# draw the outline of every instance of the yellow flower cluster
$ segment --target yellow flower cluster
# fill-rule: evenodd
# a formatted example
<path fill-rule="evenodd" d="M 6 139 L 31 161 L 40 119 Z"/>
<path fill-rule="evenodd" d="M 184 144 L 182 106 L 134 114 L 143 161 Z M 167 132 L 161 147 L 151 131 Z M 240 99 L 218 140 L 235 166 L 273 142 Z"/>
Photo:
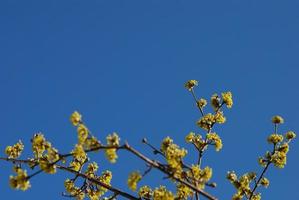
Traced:
<path fill-rule="evenodd" d="M 79 163 L 84 163 L 86 161 L 87 157 L 87 155 L 82 145 L 76 144 L 75 147 L 71 153 L 72 153 L 75 160 L 81 162 Z"/>
<path fill-rule="evenodd" d="M 87 128 L 84 124 L 79 124 L 77 128 L 78 138 L 78 143 L 82 145 L 82 143 L 83 145 L 88 137 L 89 132 Z"/>
<path fill-rule="evenodd" d="M 257 175 L 253 172 L 247 173 L 243 175 L 238 179 L 237 175 L 232 171 L 227 173 L 227 179 L 234 185 L 237 190 L 232 199 L 234 200 L 241 199 L 239 200 L 243 199 L 244 196 L 250 196 L 251 194 L 251 190 L 250 186 L 251 182 L 255 180 L 256 176 Z M 252 196 L 256 196 L 253 198 L 257 199 L 260 194 L 255 194 Z"/>
<path fill-rule="evenodd" d="M 166 137 L 163 141 L 161 145 L 161 150 L 164 154 L 169 165 L 173 173 L 174 171 L 175 175 L 179 175 L 181 173 L 182 169 L 182 159 L 186 156 L 187 152 L 188 151 L 182 148 L 181 150 L 178 145 L 174 144 L 172 139 L 170 137 Z"/>
<path fill-rule="evenodd" d="M 74 181 L 69 179 L 66 179 L 64 183 L 65 188 L 68 193 L 73 196 L 76 197 L 77 200 L 83 200 L 85 197 L 85 193 L 78 187 L 76 187 Z"/>
<path fill-rule="evenodd" d="M 287 156 L 285 152 L 279 151 L 275 151 L 275 153 L 271 156 L 271 160 L 270 160 L 276 167 L 280 168 L 284 168 L 284 167 L 286 164 L 287 160 Z"/>
<path fill-rule="evenodd" d="M 87 155 L 82 145 L 78 144 L 76 144 L 74 149 L 72 150 L 73 160 L 70 164 L 70 166 L 73 170 L 78 171 L 80 170 L 82 166 L 88 159 Z"/>
<path fill-rule="evenodd" d="M 98 169 L 98 164 L 95 162 L 91 163 L 90 162 L 85 173 L 87 176 L 94 178 Z"/>
<path fill-rule="evenodd" d="M 19 189 L 24 191 L 30 188 L 31 186 L 29 181 L 28 178 L 26 170 L 24 170 L 19 167 L 14 167 L 14 172 L 18 175 L 14 176 L 10 176 L 10 180 L 9 182 L 11 187 L 15 189 Z"/>
<path fill-rule="evenodd" d="M 171 191 L 168 191 L 165 186 L 160 186 L 160 187 L 155 189 L 153 193 L 153 200 L 174 200 L 175 198 Z"/>
<path fill-rule="evenodd" d="M 64 184 L 65 186 L 66 191 L 71 195 L 75 197 L 79 200 L 83 200 L 87 194 L 89 199 L 94 200 L 99 200 L 101 196 L 105 194 L 107 191 L 107 189 L 97 185 L 90 182 L 88 187 L 86 189 L 80 188 L 75 186 L 75 184 L 73 180 L 67 179 Z M 100 177 L 96 177 L 95 173 L 97 169 L 97 165 L 95 163 L 91 163 L 88 167 L 87 171 L 86 173 L 91 177 L 97 179 L 101 182 L 109 186 L 112 178 L 112 173 L 109 171 L 104 171 Z M 91 176 L 89 175 L 94 174 Z"/>
<path fill-rule="evenodd" d="M 222 99 L 224 104 L 226 104 L 227 108 L 231 108 L 233 104 L 232 93 L 230 92 L 226 92 L 222 93 Z"/>
<path fill-rule="evenodd" d="M 7 153 L 8 158 L 12 159 L 16 159 L 16 158 L 20 157 L 21 154 L 24 148 L 24 146 L 21 140 L 18 141 L 20 142 L 18 142 L 12 146 L 7 146 L 5 150 L 6 155 Z"/>
<path fill-rule="evenodd" d="M 98 178 L 99 181 L 105 184 L 110 186 L 111 184 L 112 176 L 112 172 L 108 170 L 105 171 L 101 173 L 103 174 L 99 177 Z M 99 186 L 98 185 L 99 197 L 103 195 L 107 192 L 107 189 L 103 187 Z"/>
<path fill-rule="evenodd" d="M 283 135 L 277 134 L 272 134 L 268 137 L 267 141 L 270 143 L 276 144 L 283 141 Z"/>
<path fill-rule="evenodd" d="M 47 173 L 53 174 L 56 173 L 56 169 L 55 162 L 57 162 L 60 158 L 58 151 L 58 150 L 53 147 L 52 147 L 51 143 L 46 140 L 43 134 L 39 133 L 37 134 L 35 134 L 31 141 L 32 143 L 32 149 L 34 153 L 35 159 L 36 157 L 39 161 L 39 165 L 42 170 Z"/>
<path fill-rule="evenodd" d="M 210 130 L 215 123 L 219 123 L 220 124 L 225 123 L 226 119 L 223 114 L 223 112 L 219 111 L 214 115 L 210 113 L 207 114 L 202 117 L 197 121 L 197 125 L 205 130 Z"/>
<path fill-rule="evenodd" d="M 194 80 L 190 80 L 185 83 L 185 88 L 189 90 L 190 92 L 193 88 L 194 87 L 198 85 L 198 81 Z"/>
<path fill-rule="evenodd" d="M 206 130 L 210 130 L 215 122 L 216 122 L 215 119 L 214 115 L 210 113 L 208 113 L 197 121 L 197 125 L 202 128 Z"/>
<path fill-rule="evenodd" d="M 259 157 L 259 164 L 264 167 L 268 164 L 266 163 L 273 163 L 276 167 L 281 168 L 282 168 L 286 165 L 287 159 L 287 154 L 289 150 L 289 142 L 296 137 L 296 134 L 292 131 L 288 131 L 285 135 L 285 136 L 278 134 L 271 134 L 267 139 L 268 142 L 274 144 L 275 149 L 274 150 L 272 153 L 268 152 L 263 157 Z"/>
<path fill-rule="evenodd" d="M 119 145 L 120 139 L 118 135 L 116 134 L 118 133 L 112 133 L 114 134 L 110 134 L 106 137 L 107 143 L 107 145 L 113 147 L 118 147 Z M 105 150 L 105 153 L 107 158 L 111 163 L 115 163 L 118 157 L 116 153 L 117 149 L 118 148 L 109 148 Z"/>
<path fill-rule="evenodd" d="M 228 92 L 224 92 L 221 94 L 222 98 L 222 102 L 221 103 L 221 99 L 218 94 L 213 94 L 211 98 L 211 104 L 214 109 L 214 110 L 218 110 L 224 103 L 227 107 L 227 108 L 231 108 L 233 104 L 233 101 L 232 94 L 229 90 Z"/>
<path fill-rule="evenodd" d="M 87 195 L 90 200 L 99 200 L 102 195 L 101 196 L 101 191 L 97 190 L 93 190 L 88 188 L 87 191 Z"/>
<path fill-rule="evenodd" d="M 195 145 L 197 149 L 200 149 L 205 150 L 206 146 L 207 148 L 206 143 L 205 141 L 200 134 L 195 134 L 194 132 L 190 132 L 185 138 L 185 140 L 187 143 L 191 143 Z"/>
<path fill-rule="evenodd" d="M 218 151 L 222 149 L 223 143 L 222 145 L 222 141 L 221 139 L 217 133 L 207 133 L 206 138 L 207 136 L 208 143 L 213 144 L 211 145 L 215 145 L 216 152 L 217 151 Z"/>
<path fill-rule="evenodd" d="M 54 165 L 55 162 L 59 160 L 60 156 L 59 158 L 58 150 L 52 147 L 49 147 L 47 150 L 47 154 L 41 158 L 40 158 L 39 162 L 40 168 L 46 172 L 47 173 L 53 174 L 56 173 L 56 165 Z"/>
<path fill-rule="evenodd" d="M 208 167 L 208 166 L 203 169 L 200 169 L 199 165 L 192 165 L 191 170 L 189 171 L 187 171 L 187 175 L 192 181 L 193 179 L 194 184 L 198 186 L 198 188 L 203 189 L 205 188 L 205 184 L 211 179 L 212 175 L 212 168 Z"/>
<path fill-rule="evenodd" d="M 138 171 L 137 171 L 130 173 L 130 174 L 127 181 L 128 186 L 132 191 L 136 191 L 138 182 L 141 180 L 142 176 Z"/>
<path fill-rule="evenodd" d="M 90 135 L 90 133 L 87 127 L 83 123 L 81 114 L 79 112 L 75 111 L 76 112 L 73 112 L 70 118 L 71 123 L 75 126 L 77 127 L 78 144 L 83 146 L 85 150 L 86 149 L 94 149 L 100 146 L 100 143 L 96 137 Z"/>
<path fill-rule="evenodd" d="M 43 134 L 42 133 L 38 133 L 34 135 L 31 141 L 32 143 L 32 151 L 34 152 L 35 158 L 39 158 L 42 157 L 43 153 L 48 149 L 51 148 L 51 143 L 47 141 L 46 140 Z"/>
<path fill-rule="evenodd" d="M 187 200 L 189 196 L 190 197 L 193 196 L 193 192 L 194 193 L 192 189 L 191 189 L 187 186 L 183 184 L 177 184 L 176 189 L 176 195 L 175 199 L 183 200 Z"/>
<path fill-rule="evenodd" d="M 148 199 L 151 199 L 153 195 L 153 193 L 152 189 L 148 186 L 143 186 L 139 189 L 138 194 L 140 198 Z"/>

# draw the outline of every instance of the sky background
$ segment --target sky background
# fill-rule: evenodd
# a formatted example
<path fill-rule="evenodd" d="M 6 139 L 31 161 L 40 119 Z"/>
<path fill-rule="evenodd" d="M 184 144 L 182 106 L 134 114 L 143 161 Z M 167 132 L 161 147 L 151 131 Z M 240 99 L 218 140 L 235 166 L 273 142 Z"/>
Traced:
<path fill-rule="evenodd" d="M 274 131 L 270 120 L 273 115 L 280 114 L 285 118 L 285 123 L 280 129 L 281 133 L 291 130 L 298 131 L 299 127 L 298 123 L 299 27 L 299 2 L 295 0 L 284 1 L 272 0 L 259 1 L 255 0 L 213 1 L 166 1 L 107 1 L 95 0 L 83 1 L 73 0 L 31 1 L 1 0 L 0 5 L 0 110 L 1 132 L 0 155 L 4 156 L 5 145 L 12 145 L 21 138 L 25 144 L 25 158 L 30 155 L 30 139 L 37 131 L 42 131 L 60 152 L 69 152 L 76 142 L 76 131 L 69 121 L 70 114 L 76 109 L 81 112 L 87 125 L 98 138 L 104 141 L 106 135 L 115 131 L 121 136 L 122 141 L 127 140 L 139 150 L 154 158 L 148 148 L 142 145 L 140 141 L 144 136 L 157 147 L 165 136 L 171 136 L 175 142 L 191 151 L 187 161 L 192 163 L 196 158 L 194 153 L 184 141 L 185 135 L 191 131 L 203 133 L 195 124 L 199 114 L 190 95 L 183 87 L 186 80 L 193 79 L 199 80 L 199 85 L 196 89 L 198 96 L 209 99 L 213 93 L 231 90 L 234 97 L 234 107 L 230 110 L 226 110 L 227 124 L 215 127 L 224 142 L 224 149 L 218 153 L 210 149 L 203 159 L 203 166 L 209 165 L 214 169 L 213 181 L 218 182 L 218 188 L 207 190 L 221 200 L 230 198 L 235 189 L 225 178 L 227 170 L 235 170 L 239 175 L 249 171 L 261 171 L 256 159 L 271 147 L 266 142 L 266 137 Z M 65 173 L 58 173 L 54 175 L 41 174 L 31 180 L 32 187 L 28 192 L 14 191 L 8 185 L 9 176 L 12 172 L 10 163 L 0 162 L 0 179 L 1 198 L 14 200 L 21 199 L 65 199 L 60 195 L 64 190 L 63 182 L 69 175 Z M 262 190 L 263 199 L 299 199 L 298 189 L 299 179 L 298 141 L 294 141 L 289 152 L 287 166 L 282 170 L 271 167 L 267 175 L 270 180 L 270 188 Z M 114 165 L 109 164 L 102 154 L 95 154 L 91 158 L 99 163 L 100 170 L 113 169 L 113 184 L 118 187 L 126 187 L 127 174 L 135 169 L 145 170 L 145 164 L 133 157 L 121 152 L 119 162 Z M 154 171 L 152 175 L 141 181 L 141 185 L 147 182 L 152 186 L 168 183 L 159 172 Z"/>

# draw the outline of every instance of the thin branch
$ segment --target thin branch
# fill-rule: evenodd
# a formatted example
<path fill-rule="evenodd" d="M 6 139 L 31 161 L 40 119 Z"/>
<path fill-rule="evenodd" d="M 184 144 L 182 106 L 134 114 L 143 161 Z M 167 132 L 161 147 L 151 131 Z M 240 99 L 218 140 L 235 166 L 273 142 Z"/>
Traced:
<path fill-rule="evenodd" d="M 132 147 L 131 148 L 127 142 L 124 146 L 125 149 L 132 153 L 154 167 L 155 168 L 161 171 L 169 176 L 175 180 L 187 186 L 196 192 L 200 193 L 202 195 L 211 200 L 217 200 L 217 198 L 206 192 L 198 188 L 192 184 L 186 181 L 174 176 L 160 163 L 158 161 L 152 160 L 148 158 L 133 148 Z"/>
<path fill-rule="evenodd" d="M 193 97 L 194 101 L 195 99 L 196 105 L 197 105 L 198 101 L 194 91 L 192 87 L 191 89 L 191 93 Z M 200 112 L 203 117 L 204 115 L 204 113 L 201 107 L 199 106 L 196 107 L 198 107 Z"/>
<path fill-rule="evenodd" d="M 263 176 L 267 170 L 271 163 L 269 160 L 266 166 L 263 170 L 261 174 L 256 182 L 254 187 L 249 197 L 249 200 L 251 200 L 252 196 L 253 198 L 254 193 L 258 186 L 258 185 L 263 177 Z"/>
<path fill-rule="evenodd" d="M 141 200 L 141 199 L 134 196 L 128 193 L 122 191 L 116 188 L 106 184 L 94 178 L 88 176 L 82 173 L 80 173 L 72 169 L 59 165 L 57 165 L 57 168 L 62 170 L 67 171 L 76 175 L 77 176 L 81 177 L 90 181 L 104 188 L 120 195 L 127 198 L 128 199 L 137 200 Z"/>

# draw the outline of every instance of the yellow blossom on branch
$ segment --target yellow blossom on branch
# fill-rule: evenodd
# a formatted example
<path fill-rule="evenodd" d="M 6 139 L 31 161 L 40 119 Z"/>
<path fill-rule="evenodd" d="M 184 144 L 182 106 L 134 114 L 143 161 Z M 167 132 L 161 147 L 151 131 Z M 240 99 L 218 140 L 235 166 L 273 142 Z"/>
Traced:
<path fill-rule="evenodd" d="M 296 134 L 292 131 L 288 131 L 286 134 L 286 136 L 285 136 L 287 140 L 290 140 L 296 138 Z"/>
<path fill-rule="evenodd" d="M 232 93 L 230 92 L 226 92 L 222 93 L 222 99 L 224 104 L 226 104 L 227 108 L 231 108 L 233 104 Z"/>
<path fill-rule="evenodd" d="M 5 150 L 6 155 L 7 153 L 8 158 L 12 158 L 15 159 L 19 157 L 20 157 L 21 154 L 24 148 L 24 146 L 21 140 L 18 141 L 20 142 L 18 142 L 12 146 L 7 146 Z"/>
<path fill-rule="evenodd" d="M 277 115 L 273 117 L 272 118 L 272 123 L 276 124 L 280 124 L 284 123 L 284 120 L 281 116 Z"/>
<path fill-rule="evenodd" d="M 15 171 L 17 175 L 15 176 L 10 176 L 10 181 L 9 179 L 10 185 L 11 187 L 15 189 L 19 189 L 24 191 L 30 188 L 31 186 L 29 181 L 28 178 L 26 170 L 24 170 L 18 167 L 15 167 L 14 170 Z"/>
<path fill-rule="evenodd" d="M 127 181 L 128 186 L 132 191 L 136 191 L 137 187 L 137 183 L 141 180 L 142 176 L 141 175 L 138 171 L 137 171 L 130 173 L 130 174 Z"/>
<path fill-rule="evenodd" d="M 112 133 L 114 134 L 109 134 L 106 138 L 108 147 L 109 146 L 111 146 L 111 148 L 106 149 L 105 152 L 107 158 L 111 163 L 115 163 L 118 157 L 116 153 L 117 150 L 116 147 L 120 146 L 119 145 L 120 139 L 118 135 L 116 134 L 118 133 Z M 113 148 L 114 146 L 115 148 Z"/>
<path fill-rule="evenodd" d="M 86 140 L 88 136 L 89 131 L 88 131 L 87 127 L 83 124 L 79 124 L 77 128 L 78 138 L 78 143 L 80 144 L 84 144 L 84 143 Z"/>
<path fill-rule="evenodd" d="M 51 147 L 51 143 L 47 141 L 46 140 L 43 134 L 42 133 L 38 133 L 36 134 L 35 134 L 31 141 L 32 143 L 32 149 L 36 158 L 40 158 L 43 154 L 45 150 Z"/>
<path fill-rule="evenodd" d="M 76 144 L 74 149 L 71 153 L 73 154 L 74 159 L 80 162 L 80 163 L 84 163 L 86 161 L 87 157 L 87 155 L 85 151 L 84 150 L 83 146 L 81 145 Z"/>
<path fill-rule="evenodd" d="M 148 186 L 144 186 L 140 187 L 140 188 L 138 193 L 139 197 L 147 199 L 151 199 L 153 195 L 153 193 L 152 189 Z"/>
<path fill-rule="evenodd" d="M 80 125 L 78 124 L 81 123 L 82 119 L 82 117 L 80 113 L 76 111 L 74 112 L 73 112 L 70 118 L 71 123 L 75 126 L 76 126 Z"/>
<path fill-rule="evenodd" d="M 171 193 L 173 192 L 168 191 L 165 186 L 160 186 L 160 187 L 155 189 L 153 193 L 153 199 L 156 200 L 174 200 L 175 198 L 173 194 Z"/>
<path fill-rule="evenodd" d="M 196 86 L 198 85 L 198 81 L 194 80 L 190 80 L 185 83 L 185 88 L 189 90 L 190 91 Z"/>

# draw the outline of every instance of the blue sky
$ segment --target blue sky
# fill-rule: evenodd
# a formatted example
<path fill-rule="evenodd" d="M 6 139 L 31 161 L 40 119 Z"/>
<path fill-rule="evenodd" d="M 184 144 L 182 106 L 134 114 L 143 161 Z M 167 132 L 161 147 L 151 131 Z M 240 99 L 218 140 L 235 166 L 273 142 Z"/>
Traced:
<path fill-rule="evenodd" d="M 280 114 L 285 118 L 285 123 L 281 128 L 281 133 L 290 130 L 298 131 L 298 85 L 299 63 L 298 57 L 299 47 L 299 2 L 294 0 L 286 1 L 271 0 L 259 1 L 114 1 L 66 1 L 20 1 L 0 1 L 0 92 L 0 117 L 2 134 L 0 146 L 2 156 L 6 145 L 12 144 L 21 139 L 25 142 L 26 153 L 30 152 L 29 140 L 35 132 L 42 131 L 55 147 L 64 152 L 71 150 L 76 141 L 76 132 L 69 122 L 69 115 L 75 110 L 80 110 L 88 126 L 102 141 L 108 133 L 115 131 L 119 133 L 123 141 L 127 140 L 138 149 L 151 156 L 150 151 L 140 144 L 142 138 L 147 137 L 150 142 L 158 146 L 163 137 L 170 136 L 179 144 L 189 148 L 183 141 L 186 134 L 190 131 L 204 132 L 196 128 L 195 121 L 200 117 L 190 95 L 182 86 L 187 79 L 199 79 L 198 96 L 209 98 L 213 93 L 231 90 L 234 96 L 234 108 L 226 112 L 227 123 L 215 129 L 223 138 L 224 148 L 219 154 L 209 150 L 202 164 L 213 167 L 215 180 L 219 188 L 208 191 L 222 199 L 229 199 L 235 190 L 225 179 L 226 171 L 233 169 L 240 174 L 250 171 L 261 170 L 255 160 L 269 148 L 265 138 L 274 130 L 270 122 L 271 115 Z M 11 173 L 11 164 L 1 162 L 0 179 L 1 197 L 5 199 L 62 199 L 63 181 L 68 175 L 62 172 L 54 176 L 43 174 L 31 180 L 32 188 L 27 192 L 14 191 L 8 187 L 8 178 Z M 288 165 L 282 170 L 271 168 L 267 175 L 271 183 L 269 189 L 262 191 L 263 199 L 299 199 L 296 189 L 298 184 L 299 146 L 296 140 L 292 145 L 288 157 Z M 113 183 L 119 187 L 125 187 L 127 175 L 130 171 L 145 168 L 143 163 L 131 156 L 122 153 L 118 163 L 112 166 L 105 160 L 102 154 L 91 157 L 99 163 L 101 170 L 110 168 L 114 171 Z M 153 176 L 147 177 L 150 185 L 168 184 L 161 177 L 161 173 L 153 172 Z M 193 161 L 195 156 L 190 153 L 189 161 Z"/>

